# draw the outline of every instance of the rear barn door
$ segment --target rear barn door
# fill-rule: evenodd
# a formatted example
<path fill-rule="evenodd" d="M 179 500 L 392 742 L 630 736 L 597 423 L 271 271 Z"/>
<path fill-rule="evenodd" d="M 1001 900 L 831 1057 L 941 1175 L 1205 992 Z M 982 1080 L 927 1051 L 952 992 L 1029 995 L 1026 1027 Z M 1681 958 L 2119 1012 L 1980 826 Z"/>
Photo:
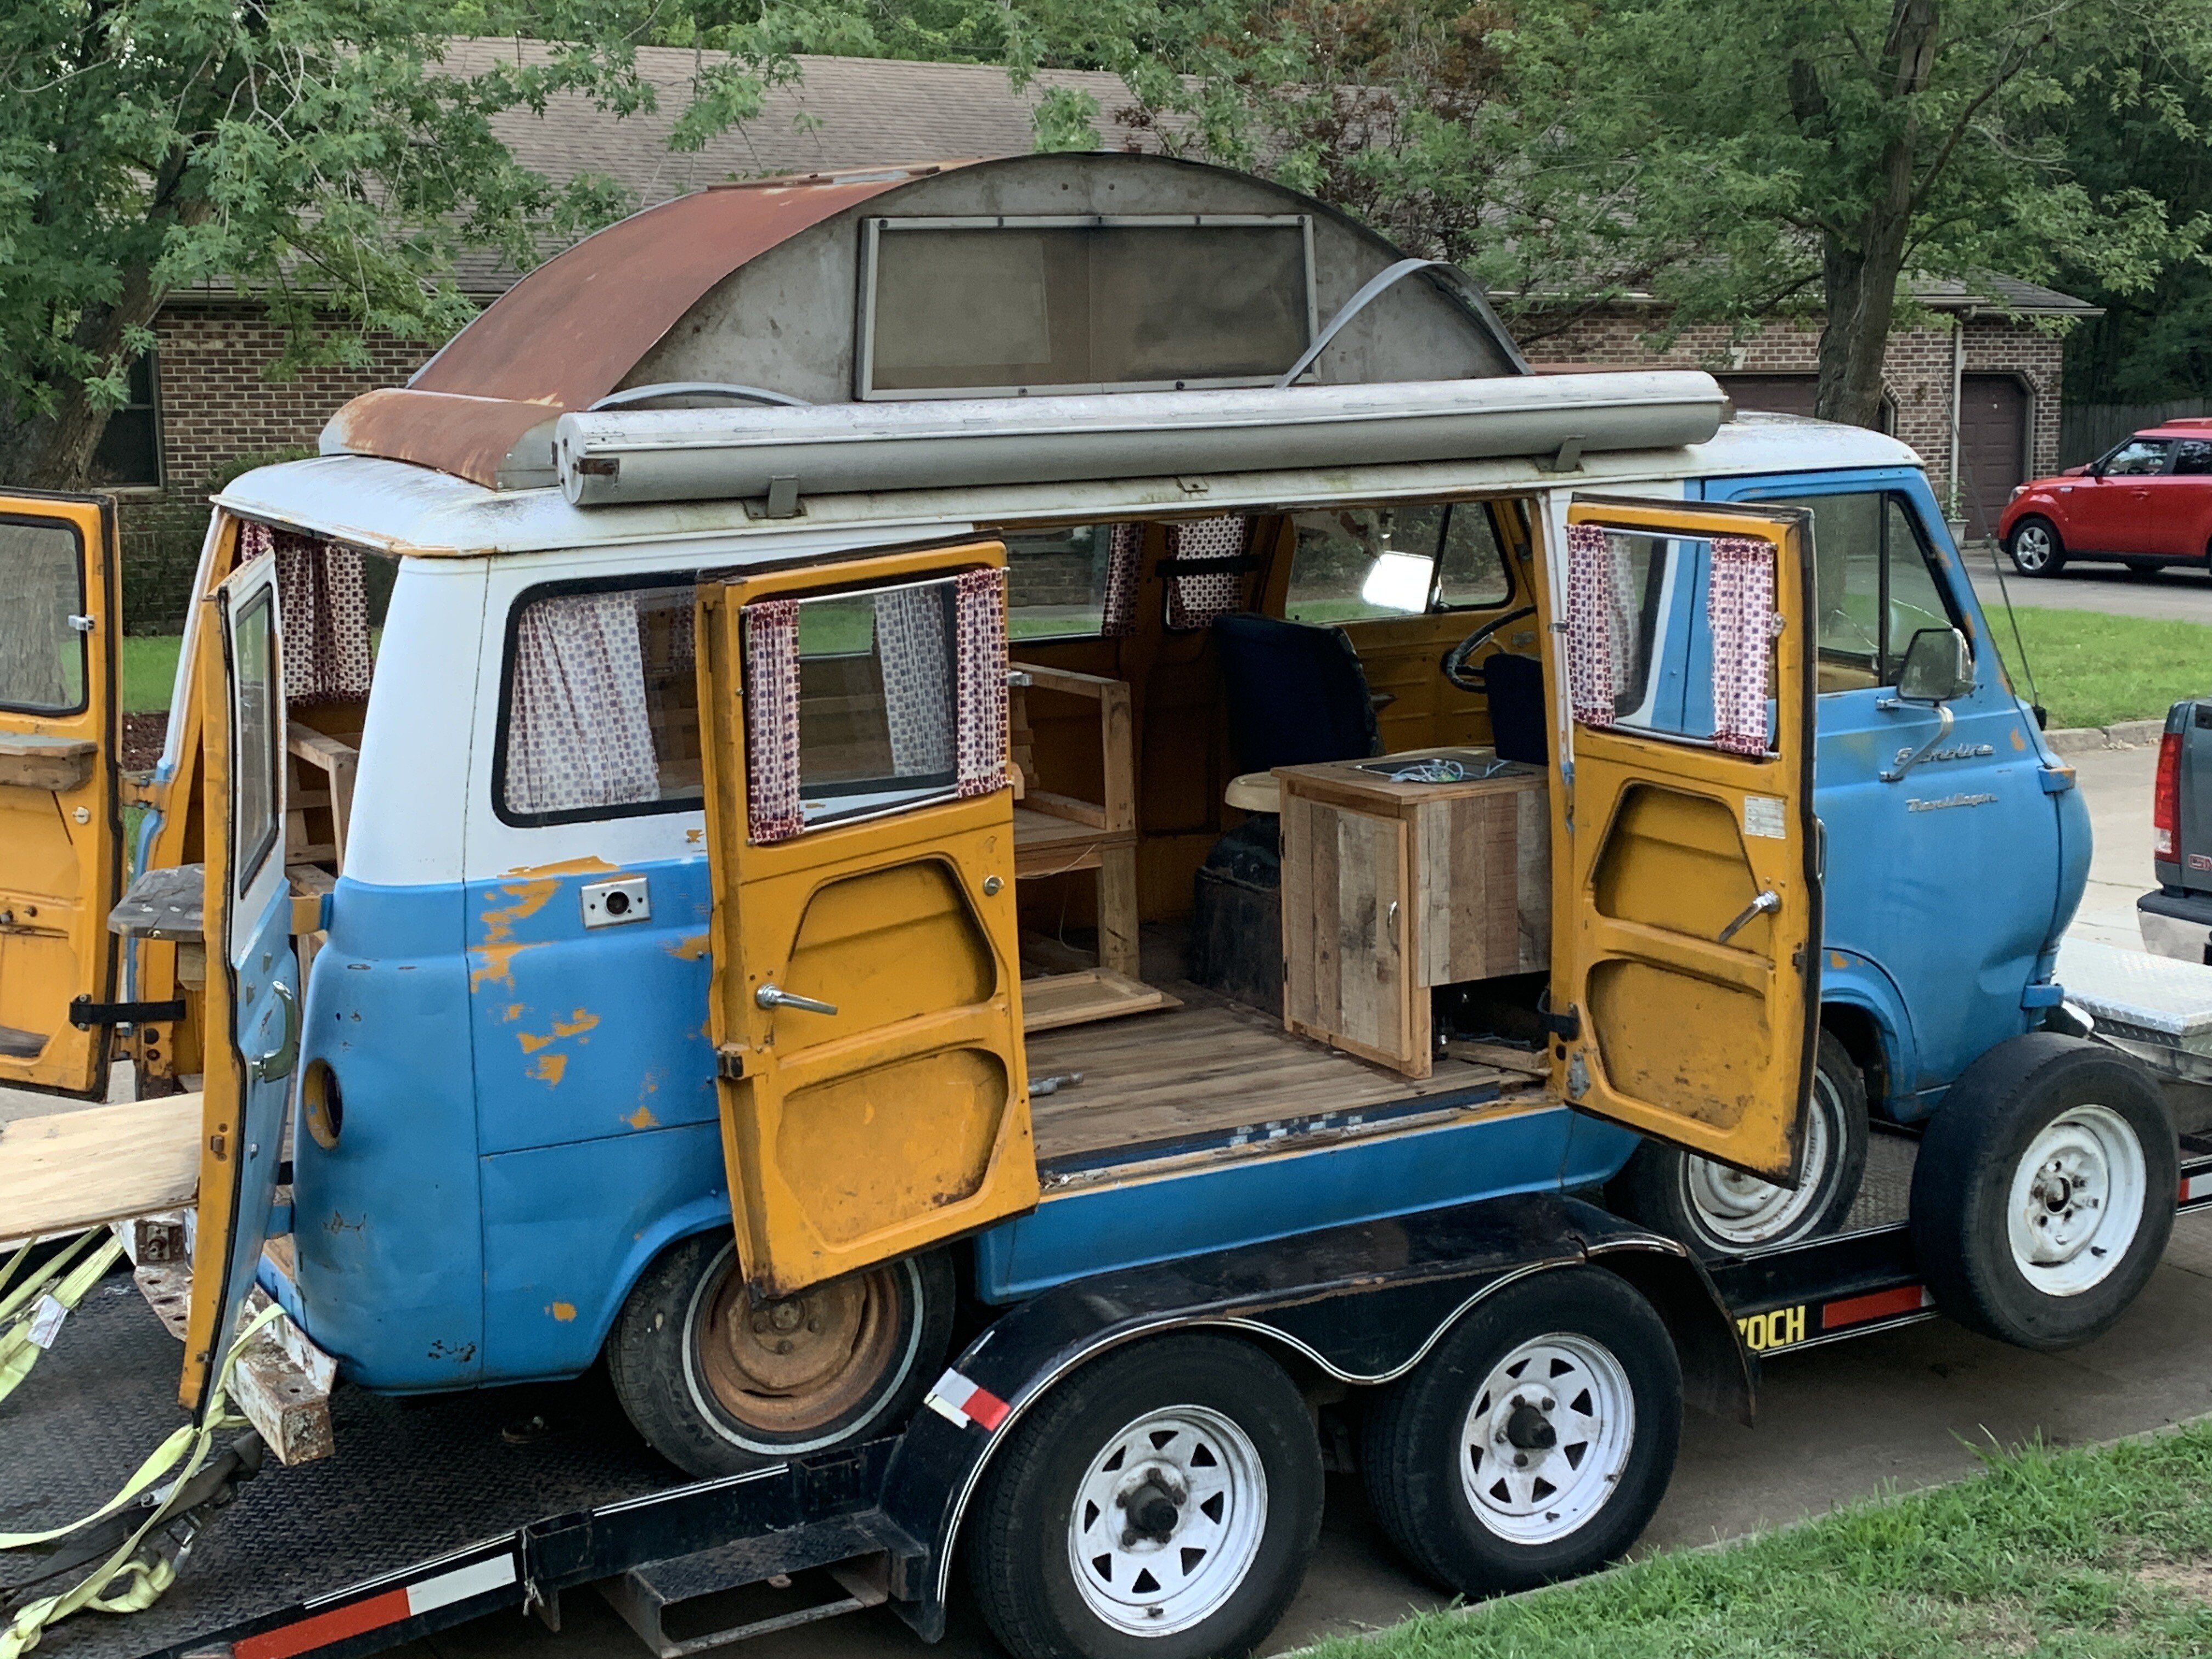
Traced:
<path fill-rule="evenodd" d="M 290 891 L 284 866 L 286 710 L 279 656 L 275 556 L 265 553 L 240 567 L 209 599 L 199 658 L 204 736 L 206 1055 L 195 1250 L 180 1403 L 198 1415 L 207 1408 L 210 1385 L 239 1326 L 265 1241 L 301 1029 L 299 974 L 289 934 Z"/>
<path fill-rule="evenodd" d="M 118 955 L 106 922 L 120 886 L 117 775 L 117 559 L 112 504 L 92 498 L 0 494 L 0 1082 L 103 1097 L 106 1085 L 108 1028 L 73 1026 L 69 1015 L 73 1000 L 112 1001 Z"/>
<path fill-rule="evenodd" d="M 1812 795 L 1814 705 L 1809 515 L 1797 509 L 1727 508 L 1578 498 L 1567 512 L 1567 675 L 1572 708 L 1572 774 L 1557 847 L 1552 1008 L 1573 1013 L 1577 1032 L 1555 1047 L 1555 1073 L 1566 1097 L 1585 1109 L 1769 1180 L 1794 1184 L 1808 1102 L 1818 1020 L 1819 833 Z M 1655 691 L 1659 642 L 1682 635 L 1663 619 L 1702 592 L 1713 641 L 1717 732 L 1671 730 Z"/>
<path fill-rule="evenodd" d="M 1007 787 L 1004 548 L 994 542 L 699 585 L 700 668 L 709 847 L 714 883 L 712 1034 L 717 1048 L 725 1153 L 739 1257 L 757 1296 L 779 1298 L 830 1278 L 896 1259 L 1032 1206 L 1038 1194 L 1021 1041 L 1012 794 Z"/>

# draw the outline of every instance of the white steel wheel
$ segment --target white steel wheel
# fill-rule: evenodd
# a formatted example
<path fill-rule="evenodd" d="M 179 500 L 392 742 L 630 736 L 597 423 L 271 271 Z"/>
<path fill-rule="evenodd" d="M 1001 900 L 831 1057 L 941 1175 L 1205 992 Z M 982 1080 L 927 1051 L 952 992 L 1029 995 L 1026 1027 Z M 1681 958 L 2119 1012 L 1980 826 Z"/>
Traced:
<path fill-rule="evenodd" d="M 1181 1405 L 1151 1412 L 1132 1421 L 1109 1439 L 1081 1480 L 1068 1526 L 1069 1566 L 1085 1604 L 1103 1623 L 1135 1635 L 1169 1635 L 1198 1624 L 1224 1607 L 1246 1579 L 1266 1529 L 1268 1486 L 1258 1451 L 1240 1425 L 1221 1413 L 1197 1405 Z"/>
<path fill-rule="evenodd" d="M 2055 1297 L 2077 1296 L 2105 1281 L 2125 1258 L 2143 1217 L 2148 1182 L 2147 1162 L 2141 1139 L 2121 1115 L 2101 1104 L 2074 1105 L 2049 1123 L 2031 1142 L 2013 1171 L 2007 1215 L 2008 1234 L 2016 1267 L 2037 1291 Z"/>
<path fill-rule="evenodd" d="M 1496 1365 L 1476 1394 L 1463 1425 L 1462 1480 L 1476 1518 L 1498 1536 L 1523 1545 L 1544 1544 L 1574 1533 L 1612 1496 L 1635 1442 L 1635 1402 L 1626 1370 L 1608 1347 L 1586 1335 L 1554 1332 L 1520 1345 Z"/>
<path fill-rule="evenodd" d="M 1686 1155 L 1680 1164 L 1683 1202 L 1694 1212 L 1699 1225 L 1714 1241 L 1730 1251 L 1741 1251 L 1796 1237 L 1811 1210 L 1825 1203 L 1830 1194 L 1819 1177 L 1832 1158 L 1832 1114 L 1840 1109 L 1832 1079 L 1824 1074 L 1815 1074 L 1816 1108 L 1808 1117 L 1802 1168 L 1808 1177 L 1793 1189 L 1707 1158 Z"/>

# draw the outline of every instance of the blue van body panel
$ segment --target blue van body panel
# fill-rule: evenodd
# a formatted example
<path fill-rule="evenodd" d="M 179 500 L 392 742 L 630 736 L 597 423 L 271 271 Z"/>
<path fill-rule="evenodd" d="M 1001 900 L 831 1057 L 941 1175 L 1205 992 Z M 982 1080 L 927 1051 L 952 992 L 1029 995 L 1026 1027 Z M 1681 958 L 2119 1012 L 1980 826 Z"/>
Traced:
<path fill-rule="evenodd" d="M 1010 1303 L 1078 1278 L 1292 1236 L 1324 1226 L 1377 1219 L 1504 1194 L 1594 1185 L 1618 1172 L 1638 1141 L 1633 1133 L 1590 1121 L 1559 1105 L 1395 1135 L 1385 1133 L 1302 1153 L 1245 1160 L 1047 1199 L 1033 1212 L 984 1231 L 975 1240 L 977 1295 L 988 1303 Z"/>
<path fill-rule="evenodd" d="M 1881 1046 L 1890 1088 L 1887 1096 L 1879 1101 L 1869 1097 L 1869 1106 L 1899 1121 L 1911 1121 L 1923 1114 L 1918 1094 L 1909 1081 L 1918 1076 L 1918 1057 L 1911 1007 L 1896 983 L 1881 964 L 1855 951 L 1824 945 L 1820 965 L 1820 998 L 1823 1006 L 1849 1006 L 1863 1010 L 1871 1017 Z"/>
<path fill-rule="evenodd" d="M 469 1386 L 484 1379 L 481 1204 L 469 1025 L 455 1015 L 467 997 L 467 966 L 462 953 L 462 894 L 459 886 L 374 887 L 341 878 L 331 908 L 329 939 L 312 963 L 300 1061 L 328 1063 L 339 1084 L 344 1115 L 334 1149 L 295 1128 L 293 1162 L 298 1297 L 309 1334 L 338 1359 L 342 1374 L 373 1388 L 404 1392 Z"/>
<path fill-rule="evenodd" d="M 1853 981 L 1857 1000 L 1883 1024 L 1885 1048 L 1903 1060 L 1893 1072 L 1888 1114 L 1906 1122 L 1926 1115 L 1949 1083 L 1990 1047 L 2032 1028 L 2041 1016 L 2022 1001 L 2049 979 L 2056 939 L 2081 888 L 2060 855 L 2069 795 L 2047 793 L 2042 775 L 2050 763 L 2032 716 L 2008 689 L 1978 604 L 1923 474 L 1915 468 L 1893 468 L 1705 480 L 1705 499 L 1732 501 L 1882 489 L 1908 501 L 1976 656 L 1975 690 L 1951 705 L 1955 722 L 1940 752 L 1893 784 L 1879 774 L 1936 731 L 1937 714 L 1926 708 L 1879 708 L 1887 693 L 1878 688 L 1826 693 L 1818 699 L 1815 805 L 1826 832 L 1825 945 L 1829 951 L 1879 967 L 1896 996 L 1884 999 L 1869 976 Z M 1711 693 L 1692 675 L 1691 728 Z M 1702 594 L 1693 610 L 1704 635 Z"/>

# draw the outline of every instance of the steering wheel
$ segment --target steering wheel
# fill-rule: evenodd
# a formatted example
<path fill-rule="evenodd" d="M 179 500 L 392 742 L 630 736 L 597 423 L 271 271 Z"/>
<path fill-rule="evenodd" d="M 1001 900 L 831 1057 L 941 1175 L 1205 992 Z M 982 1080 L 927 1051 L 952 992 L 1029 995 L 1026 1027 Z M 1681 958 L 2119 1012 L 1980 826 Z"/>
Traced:
<path fill-rule="evenodd" d="M 1482 670 L 1468 667 L 1468 659 L 1507 625 L 1534 615 L 1536 608 L 1532 605 L 1514 610 L 1497 617 L 1459 642 L 1443 655 L 1440 665 L 1443 676 L 1454 687 L 1472 692 L 1486 693 L 1487 688 Z"/>

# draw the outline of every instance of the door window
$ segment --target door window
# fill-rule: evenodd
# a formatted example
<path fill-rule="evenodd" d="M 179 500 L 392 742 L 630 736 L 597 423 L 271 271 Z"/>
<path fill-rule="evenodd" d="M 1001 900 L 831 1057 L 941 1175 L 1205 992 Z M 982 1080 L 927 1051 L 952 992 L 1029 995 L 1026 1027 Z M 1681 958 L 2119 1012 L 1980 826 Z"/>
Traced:
<path fill-rule="evenodd" d="M 51 520 L 33 522 L 0 520 L 0 580 L 7 589 L 7 602 L 0 605 L 0 707 L 32 713 L 60 714 L 78 712 L 85 707 L 87 636 L 72 624 L 71 617 L 84 611 L 82 548 L 73 527 Z"/>
<path fill-rule="evenodd" d="M 2172 471 L 2177 476 L 2199 476 L 2212 474 L 2212 440 L 2183 440 L 2177 444 Z"/>
<path fill-rule="evenodd" d="M 236 847 L 240 850 L 234 885 L 241 896 L 247 891 L 280 836 L 276 802 L 281 799 L 279 769 L 283 759 L 278 743 L 281 689 L 276 678 L 275 622 L 270 588 L 261 586 L 245 602 L 234 621 L 236 744 L 233 793 Z"/>
<path fill-rule="evenodd" d="M 1802 507 L 1813 513 L 1819 659 L 1819 688 L 1824 694 L 1892 684 L 1915 631 L 1957 626 L 1957 619 L 1932 562 L 1931 551 L 1905 499 L 1886 491 L 1823 494 L 1780 499 L 1774 505 Z"/>
<path fill-rule="evenodd" d="M 2165 441 L 2131 439 L 2108 454 L 2102 469 L 2106 476 L 2130 477 L 2154 475 L 2164 471 L 2170 445 Z"/>

